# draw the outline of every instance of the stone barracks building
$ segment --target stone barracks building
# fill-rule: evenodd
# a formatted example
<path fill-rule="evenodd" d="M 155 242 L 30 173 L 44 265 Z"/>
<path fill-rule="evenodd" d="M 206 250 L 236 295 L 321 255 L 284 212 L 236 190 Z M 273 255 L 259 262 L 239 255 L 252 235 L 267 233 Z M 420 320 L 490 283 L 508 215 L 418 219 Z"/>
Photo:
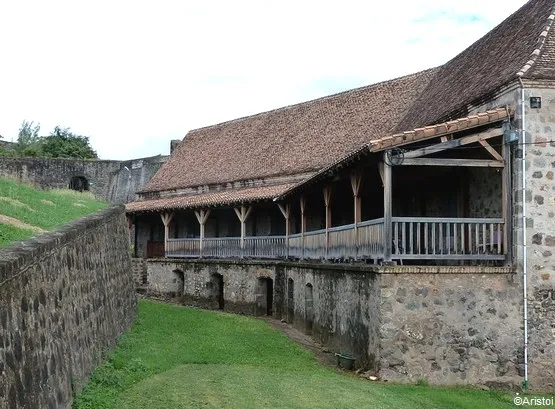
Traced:
<path fill-rule="evenodd" d="M 437 384 L 476 384 L 516 387 L 527 381 L 535 390 L 555 390 L 555 134 L 555 1 L 532 0 L 483 37 L 443 66 L 303 103 L 190 131 L 167 161 L 126 208 L 134 237 L 136 281 L 149 292 L 176 294 L 188 304 L 254 314 L 271 314 L 305 330 L 335 351 L 355 356 L 357 366 L 375 371 L 384 379 L 413 382 L 421 378 Z"/>

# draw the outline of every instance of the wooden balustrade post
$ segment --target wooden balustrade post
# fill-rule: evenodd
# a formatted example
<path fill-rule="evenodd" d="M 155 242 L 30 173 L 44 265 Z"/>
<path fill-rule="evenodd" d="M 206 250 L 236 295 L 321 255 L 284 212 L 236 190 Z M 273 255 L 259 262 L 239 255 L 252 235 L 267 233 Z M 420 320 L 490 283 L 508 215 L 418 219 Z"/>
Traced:
<path fill-rule="evenodd" d="M 172 212 L 166 213 L 165 212 L 160 214 L 162 221 L 164 225 L 164 254 L 166 255 L 168 250 L 168 246 L 169 228 L 174 215 Z"/>
<path fill-rule="evenodd" d="M 302 248 L 301 253 L 301 259 L 304 259 L 305 251 L 305 243 L 306 221 L 306 217 L 305 210 L 306 202 L 304 198 L 301 194 L 300 201 L 301 225 L 301 244 Z"/>
<path fill-rule="evenodd" d="M 198 211 L 195 211 L 195 214 L 200 226 L 200 231 L 199 252 L 199 257 L 202 258 L 203 254 L 203 244 L 205 233 L 205 224 L 208 217 L 210 213 L 210 209 L 202 209 Z"/>
<path fill-rule="evenodd" d="M 290 224 L 291 206 L 289 203 L 284 206 L 282 204 L 278 204 L 278 206 L 281 212 L 285 219 L 285 255 L 287 259 L 289 256 L 289 244 Z"/>
<path fill-rule="evenodd" d="M 386 151 L 383 155 L 383 175 L 384 203 L 384 261 L 389 262 L 392 258 L 392 172 L 391 165 L 388 161 L 388 152 Z"/>
<path fill-rule="evenodd" d="M 502 172 L 502 216 L 504 221 L 503 232 L 503 236 L 498 238 L 497 242 L 502 241 L 502 243 L 498 243 L 498 246 L 502 246 L 502 252 L 505 256 L 505 265 L 512 265 L 512 244 L 511 239 L 512 219 L 511 196 L 511 192 L 510 188 L 512 184 L 511 182 L 510 161 L 510 151 L 503 141 L 502 148 L 502 153 L 504 164 Z"/>
<path fill-rule="evenodd" d="M 362 177 L 361 171 L 355 171 L 351 176 L 351 185 L 353 193 L 354 213 L 354 230 L 355 260 L 358 256 L 359 240 L 358 225 L 361 221 L 361 201 L 360 192 Z"/>
<path fill-rule="evenodd" d="M 241 256 L 243 259 L 244 255 L 244 250 L 245 244 L 244 246 L 246 227 L 246 222 L 252 210 L 252 206 L 241 205 L 241 208 L 234 208 L 234 210 L 239 219 L 241 223 L 241 236 L 240 240 Z"/>
<path fill-rule="evenodd" d="M 330 186 L 327 186 L 323 188 L 324 201 L 325 205 L 325 243 L 326 247 L 325 256 L 326 260 L 328 258 L 329 250 L 329 230 L 331 226 L 331 194 L 332 190 Z"/>

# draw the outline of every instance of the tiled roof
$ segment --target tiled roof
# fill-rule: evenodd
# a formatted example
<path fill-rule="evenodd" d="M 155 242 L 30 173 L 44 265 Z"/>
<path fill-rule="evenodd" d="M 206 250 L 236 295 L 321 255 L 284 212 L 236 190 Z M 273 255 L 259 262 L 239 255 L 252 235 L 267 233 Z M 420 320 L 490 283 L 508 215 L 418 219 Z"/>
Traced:
<path fill-rule="evenodd" d="M 276 175 L 289 175 L 309 171 L 315 171 L 367 141 L 388 134 L 434 75 L 435 69 L 422 72 L 303 103 L 195 130 L 189 132 L 170 158 L 143 188 L 141 192 L 154 192 L 196 186 L 270 177 Z"/>
<path fill-rule="evenodd" d="M 415 142 L 438 137 L 498 122 L 510 117 L 511 113 L 507 108 L 500 108 L 446 122 L 391 135 L 374 140 L 359 147 L 343 157 L 325 167 L 318 172 L 304 180 L 293 185 L 279 196 L 274 200 L 282 199 L 318 180 L 325 178 L 327 174 L 331 175 L 334 171 L 371 152 L 377 152 Z"/>
<path fill-rule="evenodd" d="M 406 115 L 396 126 L 396 132 L 445 121 L 452 118 L 468 115 L 467 108 L 469 104 L 475 104 L 510 82 L 516 79 L 519 73 L 524 78 L 548 78 L 555 79 L 555 29 L 554 18 L 555 2 L 551 0 L 531 0 L 490 32 L 454 58 L 439 68 L 437 75 L 428 85 Z"/>
<path fill-rule="evenodd" d="M 281 184 L 279 185 L 269 185 L 236 189 L 227 189 L 218 191 L 203 193 L 195 195 L 168 197 L 156 199 L 137 201 L 126 204 L 126 211 L 129 213 L 136 213 L 154 211 L 160 211 L 176 209 L 198 208 L 205 207 L 229 205 L 264 200 L 268 200 L 278 196 L 292 186 L 292 184 Z"/>

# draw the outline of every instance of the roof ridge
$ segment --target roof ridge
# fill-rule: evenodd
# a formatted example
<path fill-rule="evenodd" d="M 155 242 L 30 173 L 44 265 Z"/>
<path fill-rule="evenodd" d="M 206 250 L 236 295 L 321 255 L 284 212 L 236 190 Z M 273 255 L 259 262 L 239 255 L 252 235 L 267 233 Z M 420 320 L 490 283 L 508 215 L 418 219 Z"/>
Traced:
<path fill-rule="evenodd" d="M 271 113 L 293 108 L 304 104 L 308 104 L 317 101 L 322 101 L 337 97 L 346 94 L 364 89 L 368 89 L 396 82 L 396 81 L 409 79 L 425 73 L 434 71 L 442 66 L 436 66 L 390 79 L 341 91 L 333 94 L 327 95 L 288 105 L 244 116 L 197 128 L 192 129 L 188 131 L 186 136 L 190 133 L 240 121 Z"/>
<path fill-rule="evenodd" d="M 551 14 L 548 16 L 546 25 L 543 30 L 540 34 L 537 41 L 537 45 L 530 55 L 530 58 L 524 65 L 516 74 L 518 77 L 522 77 L 532 68 L 534 68 L 534 65 L 539 57 L 544 46 L 546 42 L 548 36 L 554 24 L 555 18 L 555 4 L 554 4 L 551 11 Z"/>

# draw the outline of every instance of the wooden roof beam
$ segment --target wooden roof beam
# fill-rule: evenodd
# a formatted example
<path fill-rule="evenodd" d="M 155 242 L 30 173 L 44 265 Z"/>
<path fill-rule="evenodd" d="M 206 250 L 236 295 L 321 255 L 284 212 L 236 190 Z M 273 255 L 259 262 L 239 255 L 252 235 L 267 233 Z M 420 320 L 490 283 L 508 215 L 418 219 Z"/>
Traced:
<path fill-rule="evenodd" d="M 455 148 L 477 142 L 489 140 L 488 139 L 503 135 L 503 128 L 496 128 L 485 131 L 458 139 L 455 139 L 443 142 L 427 147 L 416 149 L 412 151 L 405 152 L 403 156 L 405 160 L 419 157 Z M 498 160 L 500 158 L 494 158 Z"/>

